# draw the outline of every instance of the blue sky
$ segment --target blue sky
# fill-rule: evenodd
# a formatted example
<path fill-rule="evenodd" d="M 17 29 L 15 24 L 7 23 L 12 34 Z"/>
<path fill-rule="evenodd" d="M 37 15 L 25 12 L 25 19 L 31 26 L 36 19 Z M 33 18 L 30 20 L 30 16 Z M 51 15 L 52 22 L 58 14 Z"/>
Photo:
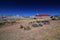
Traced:
<path fill-rule="evenodd" d="M 37 14 L 35 13 L 42 13 L 47 14 L 54 15 L 58 14 L 56 15 L 60 15 L 60 2 L 57 0 L 58 1 L 54 0 L 0 0 L 0 15 L 18 15 L 16 14 L 23 16 L 32 16 Z"/>

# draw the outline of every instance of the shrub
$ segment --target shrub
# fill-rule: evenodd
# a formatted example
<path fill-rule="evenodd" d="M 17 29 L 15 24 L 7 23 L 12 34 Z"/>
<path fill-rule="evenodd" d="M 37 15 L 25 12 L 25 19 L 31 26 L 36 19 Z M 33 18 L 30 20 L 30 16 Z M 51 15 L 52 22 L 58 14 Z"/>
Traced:
<path fill-rule="evenodd" d="M 20 25 L 20 28 L 24 28 L 24 26 L 22 25 Z"/>
<path fill-rule="evenodd" d="M 44 26 L 41 24 L 39 24 L 39 26 Z"/>
<path fill-rule="evenodd" d="M 28 30 L 32 29 L 28 26 L 24 27 L 24 30 Z"/>
<path fill-rule="evenodd" d="M 6 23 L 0 23 L 0 29 L 4 24 Z"/>
<path fill-rule="evenodd" d="M 42 21 L 37 21 L 35 22 L 40 23 Z"/>
<path fill-rule="evenodd" d="M 51 23 L 47 20 L 41 22 L 44 24 L 49 24 Z"/>
<path fill-rule="evenodd" d="M 30 30 L 31 28 L 30 27 L 25 25 L 21 25 L 20 28 L 23 28 L 25 30 Z"/>

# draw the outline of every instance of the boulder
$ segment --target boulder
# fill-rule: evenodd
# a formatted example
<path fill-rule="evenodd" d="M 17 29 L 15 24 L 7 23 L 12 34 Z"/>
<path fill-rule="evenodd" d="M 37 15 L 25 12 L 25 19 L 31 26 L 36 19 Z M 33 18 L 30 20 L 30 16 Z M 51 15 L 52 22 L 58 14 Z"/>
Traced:
<path fill-rule="evenodd" d="M 43 26 L 40 21 L 35 21 L 33 22 L 32 23 L 33 28 L 34 27 L 38 27 Z"/>
<path fill-rule="evenodd" d="M 33 23 L 32 26 L 35 27 L 39 27 L 39 24 L 37 23 Z"/>

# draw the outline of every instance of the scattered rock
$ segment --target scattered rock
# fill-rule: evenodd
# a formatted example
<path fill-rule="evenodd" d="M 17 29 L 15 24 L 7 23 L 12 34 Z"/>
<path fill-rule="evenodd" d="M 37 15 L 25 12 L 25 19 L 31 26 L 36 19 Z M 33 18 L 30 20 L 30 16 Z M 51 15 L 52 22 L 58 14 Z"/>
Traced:
<path fill-rule="evenodd" d="M 41 24 L 39 24 L 39 26 L 44 26 Z"/>
<path fill-rule="evenodd" d="M 43 24 L 49 24 L 51 23 L 47 20 L 42 21 Z"/>
<path fill-rule="evenodd" d="M 33 22 L 32 23 L 33 28 L 34 27 L 38 27 L 43 26 L 40 21 L 35 21 Z"/>
<path fill-rule="evenodd" d="M 34 27 L 36 27 L 43 26 L 45 24 L 50 24 L 50 21 L 48 20 L 45 20 L 41 21 L 34 21 L 29 23 Z"/>
<path fill-rule="evenodd" d="M 39 27 L 39 24 L 37 23 L 33 23 L 32 26 L 35 27 Z"/>
<path fill-rule="evenodd" d="M 25 25 L 20 25 L 20 29 L 21 28 L 25 30 L 30 30 L 31 28 L 29 26 Z"/>
<path fill-rule="evenodd" d="M 51 16 L 50 18 L 53 20 L 60 20 L 60 16 L 56 15 L 57 16 Z"/>
<path fill-rule="evenodd" d="M 30 25 L 33 27 L 41 27 L 45 24 L 50 24 L 50 21 L 49 20 L 45 20 L 43 21 L 35 21 L 29 22 L 29 25 L 27 23 L 27 25 L 20 25 L 20 28 L 26 30 L 30 30 L 32 28 L 29 26 Z"/>
<path fill-rule="evenodd" d="M 37 23 L 41 23 L 41 21 L 36 21 Z"/>

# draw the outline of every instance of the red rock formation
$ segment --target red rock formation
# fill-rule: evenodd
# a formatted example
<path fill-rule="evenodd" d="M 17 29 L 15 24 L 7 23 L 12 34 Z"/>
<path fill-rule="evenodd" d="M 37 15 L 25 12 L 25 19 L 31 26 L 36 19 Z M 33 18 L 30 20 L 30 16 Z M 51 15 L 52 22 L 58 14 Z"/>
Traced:
<path fill-rule="evenodd" d="M 38 14 L 35 16 L 49 16 L 51 15 L 45 14 Z"/>

